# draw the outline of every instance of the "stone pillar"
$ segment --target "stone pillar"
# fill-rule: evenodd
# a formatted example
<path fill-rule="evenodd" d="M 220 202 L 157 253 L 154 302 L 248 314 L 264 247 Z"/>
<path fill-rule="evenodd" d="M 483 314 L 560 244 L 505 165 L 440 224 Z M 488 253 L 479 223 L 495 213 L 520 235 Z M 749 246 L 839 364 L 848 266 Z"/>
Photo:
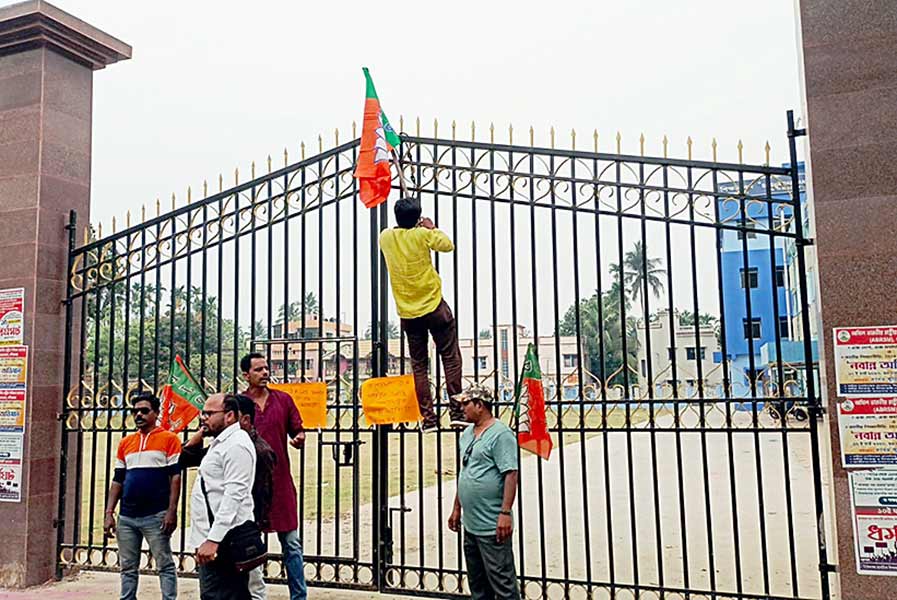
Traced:
<path fill-rule="evenodd" d="M 897 161 L 897 6 L 893 0 L 798 0 L 807 122 L 809 136 L 808 171 L 815 217 L 824 358 L 828 414 L 832 444 L 836 530 L 841 596 L 844 600 L 890 600 L 897 597 L 897 577 L 857 575 L 849 486 L 846 471 L 841 468 L 836 410 L 837 399 L 832 346 L 832 328 L 846 326 L 894 325 L 897 321 Z"/>
<path fill-rule="evenodd" d="M 22 476 L 22 502 L 0 504 L 0 521 L 3 525 L 3 541 L 0 545 L 0 587 L 19 587 L 37 584 L 53 577 L 56 563 L 56 526 L 60 465 L 60 424 L 57 418 L 63 399 L 64 298 L 67 274 L 67 224 L 69 210 L 76 210 L 80 224 L 89 223 L 92 93 L 93 71 L 131 56 L 131 47 L 41 0 L 33 0 L 0 8 L 0 288 L 25 288 L 24 342 L 29 348 L 29 369 Z"/>

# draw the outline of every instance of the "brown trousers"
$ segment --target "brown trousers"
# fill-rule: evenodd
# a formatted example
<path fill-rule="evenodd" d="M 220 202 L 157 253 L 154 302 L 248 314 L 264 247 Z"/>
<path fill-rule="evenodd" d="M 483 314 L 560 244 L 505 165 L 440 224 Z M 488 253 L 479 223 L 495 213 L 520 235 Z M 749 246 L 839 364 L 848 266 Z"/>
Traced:
<path fill-rule="evenodd" d="M 445 375 L 445 386 L 449 396 L 451 409 L 454 417 L 459 408 L 454 396 L 462 391 L 462 362 L 458 339 L 456 321 L 450 308 L 444 300 L 430 313 L 414 319 L 401 319 L 401 326 L 407 337 L 417 397 L 421 414 L 425 421 L 436 418 L 429 382 L 429 336 L 432 335 L 438 353 L 441 358 Z"/>

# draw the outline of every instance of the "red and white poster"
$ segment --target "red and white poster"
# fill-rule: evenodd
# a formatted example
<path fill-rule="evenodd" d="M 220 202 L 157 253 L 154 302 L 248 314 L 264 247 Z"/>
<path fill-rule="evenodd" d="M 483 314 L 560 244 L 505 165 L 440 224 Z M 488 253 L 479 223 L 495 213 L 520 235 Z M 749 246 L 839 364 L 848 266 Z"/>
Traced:
<path fill-rule="evenodd" d="M 839 397 L 897 397 L 897 326 L 880 326 L 876 327 L 855 327 L 835 328 L 833 332 L 835 365 Z"/>
<path fill-rule="evenodd" d="M 897 465 L 897 398 L 848 398 L 840 401 L 838 405 L 838 417 L 842 458 L 842 465 L 846 468 L 869 467 Z"/>
<path fill-rule="evenodd" d="M 22 457 L 24 442 L 27 384 L 28 347 L 23 345 L 0 346 L 0 502 L 21 502 L 22 470 Z"/>
<path fill-rule="evenodd" d="M 897 576 L 897 469 L 882 468 L 868 471 L 857 471 L 849 473 L 851 488 L 851 498 L 858 574 Z"/>
<path fill-rule="evenodd" d="M 24 288 L 0 289 L 0 346 L 22 345 L 24 340 Z"/>

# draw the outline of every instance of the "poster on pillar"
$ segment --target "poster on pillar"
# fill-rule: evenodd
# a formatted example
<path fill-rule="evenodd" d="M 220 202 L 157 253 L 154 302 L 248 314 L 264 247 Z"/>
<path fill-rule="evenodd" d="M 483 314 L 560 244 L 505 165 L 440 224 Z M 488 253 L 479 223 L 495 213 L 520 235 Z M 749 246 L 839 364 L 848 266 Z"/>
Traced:
<path fill-rule="evenodd" d="M 897 398 L 849 398 L 841 400 L 838 404 L 838 418 L 842 459 L 842 467 L 847 468 L 886 466 L 897 465 Z"/>
<path fill-rule="evenodd" d="M 24 344 L 24 288 L 0 289 L 0 346 L 11 346 Z"/>
<path fill-rule="evenodd" d="M 878 326 L 876 327 L 853 327 L 837 328 L 833 330 L 835 368 L 836 372 L 838 396 L 847 398 L 866 397 L 897 397 L 897 326 Z"/>
<path fill-rule="evenodd" d="M 849 472 L 857 574 L 897 576 L 897 470 L 890 467 L 864 471 Z"/>
<path fill-rule="evenodd" d="M 0 346 L 0 502 L 21 502 L 22 470 L 26 408 L 28 347 L 23 345 Z"/>

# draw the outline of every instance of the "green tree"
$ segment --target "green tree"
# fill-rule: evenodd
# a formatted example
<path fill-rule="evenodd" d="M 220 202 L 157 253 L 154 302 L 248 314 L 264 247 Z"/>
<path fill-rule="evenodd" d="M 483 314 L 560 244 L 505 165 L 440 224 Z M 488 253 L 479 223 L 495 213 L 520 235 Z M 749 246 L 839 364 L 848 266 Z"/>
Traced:
<path fill-rule="evenodd" d="M 285 319 L 291 322 L 299 321 L 303 313 L 302 301 L 296 301 L 285 305 L 281 305 L 278 312 L 278 320 L 282 323 Z M 318 312 L 318 305 L 317 298 L 314 292 L 307 292 L 305 296 L 305 303 L 304 312 L 306 317 L 313 316 Z"/>
<path fill-rule="evenodd" d="M 626 253 L 623 262 L 623 282 L 630 299 L 634 302 L 642 301 L 641 306 L 644 315 L 648 314 L 645 292 L 646 288 L 655 298 L 659 298 L 664 289 L 664 285 L 662 277 L 666 275 L 666 271 L 660 267 L 662 259 L 656 258 L 646 258 L 645 249 L 641 241 L 636 241 L 632 249 Z M 619 266 L 613 265 L 612 267 L 619 271 Z"/>
<path fill-rule="evenodd" d="M 389 321 L 387 325 L 387 335 L 388 339 L 400 339 L 400 330 L 398 326 L 393 322 Z M 373 323 L 369 322 L 364 332 L 363 339 L 368 340 L 372 339 L 372 324 Z"/>
<path fill-rule="evenodd" d="M 687 327 L 693 327 L 695 324 L 694 312 L 687 310 L 683 310 L 678 313 L 679 321 L 679 325 Z M 716 316 L 706 313 L 700 313 L 698 321 L 700 327 L 716 327 L 718 324 L 718 319 Z"/>
<path fill-rule="evenodd" d="M 491 339 L 492 337 L 492 332 L 491 328 L 485 328 L 479 331 L 479 339 Z"/>

